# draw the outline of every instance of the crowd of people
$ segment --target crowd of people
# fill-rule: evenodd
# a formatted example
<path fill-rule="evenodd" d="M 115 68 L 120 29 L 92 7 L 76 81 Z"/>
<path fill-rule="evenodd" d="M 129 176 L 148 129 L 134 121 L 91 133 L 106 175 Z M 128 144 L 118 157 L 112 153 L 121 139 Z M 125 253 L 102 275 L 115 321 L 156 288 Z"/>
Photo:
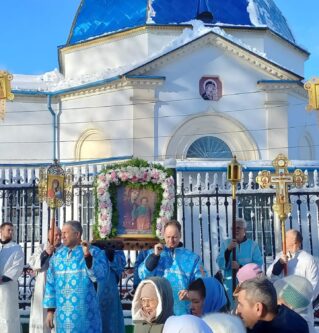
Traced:
<path fill-rule="evenodd" d="M 168 221 L 164 227 L 164 242 L 156 244 L 153 249 L 140 252 L 135 264 L 134 286 L 135 291 L 131 310 L 135 333 L 212 333 L 239 333 L 246 332 L 261 333 L 266 332 L 277 333 L 315 333 L 312 303 L 319 293 L 319 281 L 318 266 L 315 258 L 302 249 L 302 235 L 296 230 L 288 230 L 286 235 L 287 247 L 287 255 L 279 253 L 265 275 L 262 265 L 262 257 L 258 244 L 246 237 L 246 224 L 244 220 L 237 219 L 236 238 L 225 240 L 221 246 L 217 262 L 223 274 L 217 274 L 218 278 L 208 275 L 199 256 L 184 247 L 181 241 L 181 224 L 174 220 Z M 59 333 L 125 333 L 123 313 L 118 287 L 126 262 L 124 251 L 115 250 L 103 250 L 82 240 L 82 227 L 78 221 L 67 221 L 61 230 L 57 227 L 49 231 L 54 234 L 53 243 L 42 244 L 35 250 L 28 263 L 37 275 L 31 305 L 29 328 L 30 333 L 54 332 Z M 19 317 L 18 292 L 17 281 L 22 272 L 25 255 L 20 246 L 13 241 L 13 224 L 4 222 L 0 227 L 0 302 L 0 333 L 21 333 Z M 232 270 L 237 273 L 236 290 L 232 285 Z M 233 249 L 236 249 L 236 261 L 232 257 Z"/>

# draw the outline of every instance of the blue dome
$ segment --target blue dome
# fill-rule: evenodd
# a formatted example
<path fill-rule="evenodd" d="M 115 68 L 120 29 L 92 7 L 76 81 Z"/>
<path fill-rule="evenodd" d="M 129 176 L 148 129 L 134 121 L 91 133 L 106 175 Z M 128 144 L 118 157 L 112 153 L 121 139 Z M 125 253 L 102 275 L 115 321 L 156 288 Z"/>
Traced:
<path fill-rule="evenodd" d="M 274 31 L 286 39 L 294 43 L 295 41 L 290 29 L 284 17 L 272 0 L 82 0 L 72 26 L 68 41 L 68 45 L 106 34 L 130 28 L 141 26 L 149 23 L 161 25 L 184 23 L 193 19 L 205 17 L 205 23 L 214 24 L 220 23 L 229 25 L 250 26 L 266 26 Z"/>

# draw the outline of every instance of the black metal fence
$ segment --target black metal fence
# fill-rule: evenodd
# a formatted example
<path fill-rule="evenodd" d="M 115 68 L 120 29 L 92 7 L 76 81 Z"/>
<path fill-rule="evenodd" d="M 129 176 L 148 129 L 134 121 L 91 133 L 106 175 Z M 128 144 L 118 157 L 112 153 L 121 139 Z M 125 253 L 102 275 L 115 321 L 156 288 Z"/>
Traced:
<path fill-rule="evenodd" d="M 178 217 L 183 224 L 185 246 L 199 254 L 203 258 L 204 264 L 208 272 L 213 275 L 218 271 L 216 260 L 222 241 L 227 238 L 231 237 L 232 209 L 232 201 L 230 185 L 225 181 L 226 177 L 225 173 L 180 172 L 177 177 L 177 197 Z M 272 208 L 275 198 L 275 189 L 261 190 L 255 182 L 256 173 L 250 172 L 245 174 L 242 182 L 238 185 L 237 196 L 237 217 L 244 218 L 247 223 L 247 237 L 257 241 L 263 254 L 264 270 L 272 262 L 276 254 L 281 248 L 281 235 L 280 226 Z M 317 184 L 317 173 L 313 172 L 309 177 L 311 181 L 301 189 L 289 189 L 289 199 L 292 206 L 292 211 L 286 223 L 287 230 L 293 228 L 299 230 L 303 236 L 303 247 L 312 254 L 318 253 L 319 191 Z"/>
<path fill-rule="evenodd" d="M 230 187 L 223 172 L 191 172 L 177 171 L 176 199 L 177 203 L 177 216 L 183 226 L 183 240 L 186 247 L 201 255 L 208 272 L 213 275 L 218 271 L 216 260 L 222 241 L 231 235 L 232 208 Z M 46 241 L 48 227 L 50 219 L 50 211 L 45 204 L 39 201 L 37 193 L 37 178 L 38 170 L 28 169 L 22 171 L 9 169 L 1 172 L 0 181 L 0 222 L 11 221 L 15 227 L 16 241 L 21 244 L 24 251 L 25 269 L 24 273 L 20 280 L 20 302 L 22 307 L 29 306 L 34 282 L 34 276 L 28 265 L 28 259 L 38 245 Z M 272 209 L 275 196 L 274 190 L 259 190 L 254 181 L 256 175 L 251 172 L 245 174 L 242 182 L 238 187 L 238 210 L 237 215 L 244 218 L 247 222 L 247 236 L 257 241 L 262 251 L 265 269 L 274 258 L 281 245 L 280 228 Z M 290 189 L 289 197 L 293 208 L 287 223 L 287 228 L 296 228 L 302 232 L 304 240 L 304 248 L 311 253 L 318 253 L 319 191 L 317 173 L 313 172 L 311 176 L 312 181 L 300 190 Z M 56 219 L 60 225 L 67 220 L 74 219 L 81 221 L 84 231 L 84 238 L 90 239 L 95 216 L 94 207 L 93 180 L 100 167 L 84 167 L 73 168 L 73 198 L 70 206 L 63 207 L 56 212 Z M 121 284 L 121 293 L 124 304 L 132 299 L 133 267 L 137 253 L 131 250 L 127 255 L 127 269 Z"/>

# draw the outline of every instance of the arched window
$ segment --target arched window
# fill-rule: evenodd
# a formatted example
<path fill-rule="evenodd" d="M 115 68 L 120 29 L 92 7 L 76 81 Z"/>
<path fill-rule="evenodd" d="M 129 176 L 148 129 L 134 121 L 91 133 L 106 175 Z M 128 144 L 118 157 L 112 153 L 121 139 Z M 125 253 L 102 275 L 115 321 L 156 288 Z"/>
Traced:
<path fill-rule="evenodd" d="M 216 137 L 212 136 L 206 136 L 198 139 L 193 142 L 190 146 L 185 157 L 190 158 L 199 158 L 220 159 L 228 159 L 232 158 L 232 153 L 230 149 L 226 143 L 222 140 Z"/>
<path fill-rule="evenodd" d="M 310 135 L 307 132 L 305 135 L 301 137 L 299 145 L 299 158 L 302 160 L 313 160 L 314 158 L 314 154 L 313 147 L 314 145 Z"/>

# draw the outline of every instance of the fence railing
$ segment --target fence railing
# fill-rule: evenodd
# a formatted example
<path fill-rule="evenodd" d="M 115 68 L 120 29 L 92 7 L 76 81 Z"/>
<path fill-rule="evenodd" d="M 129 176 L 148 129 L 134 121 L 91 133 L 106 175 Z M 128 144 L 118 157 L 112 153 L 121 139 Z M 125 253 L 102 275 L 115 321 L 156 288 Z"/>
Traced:
<path fill-rule="evenodd" d="M 208 272 L 213 275 L 218 271 L 216 260 L 222 241 L 231 235 L 232 210 L 230 185 L 226 182 L 226 173 L 222 171 L 216 171 L 202 172 L 201 170 L 181 171 L 177 169 L 176 178 L 176 191 L 177 217 L 183 227 L 183 241 L 185 246 L 201 256 Z M 50 215 L 50 211 L 45 203 L 39 202 L 37 193 L 38 177 L 38 169 L 0 169 L 0 222 L 10 221 L 14 224 L 16 241 L 21 244 L 24 251 L 25 271 L 20 280 L 20 297 L 21 305 L 25 306 L 29 304 L 34 281 L 32 273 L 28 268 L 28 260 L 37 245 L 46 241 Z M 238 210 L 237 215 L 244 218 L 247 222 L 247 236 L 257 241 L 262 251 L 265 268 L 273 259 L 276 252 L 280 250 L 281 242 L 280 227 L 272 209 L 275 198 L 275 193 L 274 189 L 260 190 L 255 183 L 256 172 L 243 172 L 243 178 L 238 187 Z M 293 208 L 287 222 L 287 228 L 295 228 L 301 231 L 304 241 L 304 248 L 311 253 L 318 253 L 319 193 L 318 171 L 314 170 L 308 173 L 309 182 L 300 190 L 293 189 L 289 190 L 289 198 Z M 72 219 L 79 220 L 82 224 L 84 231 L 84 238 L 88 239 L 92 238 L 92 225 L 94 224 L 95 210 L 93 187 L 94 178 L 104 165 L 86 165 L 72 167 L 73 180 L 72 205 L 60 208 L 56 213 L 56 219 L 61 226 L 66 220 Z M 132 280 L 133 268 L 137 252 L 132 251 L 127 253 L 128 262 L 126 273 L 121 285 L 121 294 L 125 303 L 129 303 L 132 297 Z"/>

